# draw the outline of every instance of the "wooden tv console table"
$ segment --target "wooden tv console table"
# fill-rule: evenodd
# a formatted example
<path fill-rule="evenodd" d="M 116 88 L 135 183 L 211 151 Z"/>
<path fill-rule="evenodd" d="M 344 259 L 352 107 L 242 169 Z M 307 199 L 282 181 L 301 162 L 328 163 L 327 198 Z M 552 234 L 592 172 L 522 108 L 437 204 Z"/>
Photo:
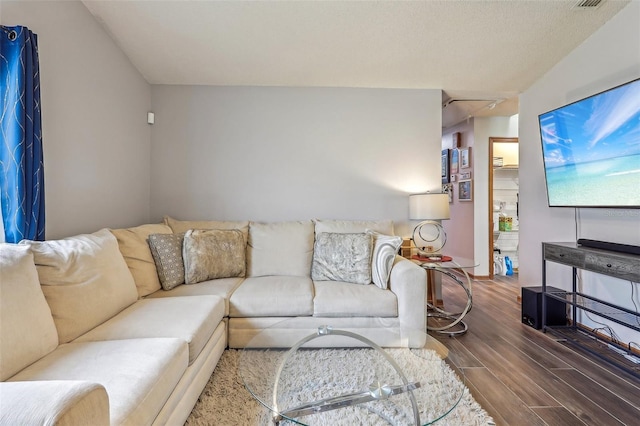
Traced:
<path fill-rule="evenodd" d="M 589 312 L 633 330 L 640 332 L 640 317 L 639 313 L 607 301 L 602 300 L 578 291 L 577 282 L 578 269 L 640 283 L 640 256 L 612 251 L 580 246 L 575 243 L 551 242 L 542 242 L 543 255 L 542 270 L 542 328 L 544 332 L 551 331 L 565 339 L 569 343 L 574 344 L 612 363 L 636 376 L 640 377 L 640 366 L 624 356 L 634 355 L 629 347 L 614 341 L 605 341 L 602 336 L 576 322 L 578 310 Z M 547 290 L 547 279 L 546 274 L 547 262 L 559 263 L 572 268 L 572 291 L 559 293 Z M 562 301 L 572 308 L 572 324 L 568 326 L 552 326 L 546 324 L 546 297 Z M 619 350 L 612 351 L 611 345 Z M 636 352 L 635 357 L 640 358 Z"/>

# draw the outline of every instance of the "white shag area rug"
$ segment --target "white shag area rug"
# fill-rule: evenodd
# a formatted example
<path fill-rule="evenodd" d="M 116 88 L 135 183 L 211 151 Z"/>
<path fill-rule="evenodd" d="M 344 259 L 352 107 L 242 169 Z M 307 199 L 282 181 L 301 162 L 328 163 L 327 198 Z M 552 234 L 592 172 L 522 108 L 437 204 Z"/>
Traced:
<path fill-rule="evenodd" d="M 401 384 L 398 378 L 382 357 L 372 355 L 372 349 L 317 349 L 298 351 L 295 361 L 282 377 L 288 382 L 280 387 L 292 390 L 287 394 L 283 394 L 281 402 L 286 407 L 296 406 L 302 403 L 333 395 L 326 395 L 327 383 L 344 385 L 344 389 L 366 390 L 366 385 L 378 380 L 391 384 Z M 414 392 L 418 405 L 422 424 L 430 424 L 454 405 L 453 409 L 434 424 L 453 426 L 494 425 L 493 420 L 475 400 L 450 367 L 431 350 L 422 350 L 412 353 L 405 349 L 386 349 L 400 366 L 409 381 L 420 381 L 422 387 Z M 187 426 L 220 425 L 264 426 L 273 425 L 272 412 L 259 403 L 246 389 L 238 372 L 241 350 L 225 350 L 215 370 L 186 423 Z M 401 394 L 384 401 L 378 401 L 316 414 L 299 419 L 301 424 L 318 425 L 414 425 L 414 420 L 411 402 L 407 394 Z M 250 360 L 253 374 L 258 378 L 265 377 L 262 391 L 269 396 L 272 384 L 269 378 L 284 355 L 284 351 L 255 351 Z M 291 425 L 295 422 L 281 421 L 280 425 Z"/>

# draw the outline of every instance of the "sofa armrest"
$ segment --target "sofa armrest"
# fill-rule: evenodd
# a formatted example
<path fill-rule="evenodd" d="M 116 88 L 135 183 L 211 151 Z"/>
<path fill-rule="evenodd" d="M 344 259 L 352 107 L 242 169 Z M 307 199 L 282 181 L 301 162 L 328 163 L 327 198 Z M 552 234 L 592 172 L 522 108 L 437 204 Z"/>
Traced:
<path fill-rule="evenodd" d="M 108 426 L 110 422 L 108 394 L 101 384 L 83 381 L 24 381 L 22 382 L 0 382 L 0 425 L 77 425 Z"/>
<path fill-rule="evenodd" d="M 398 314 L 401 328 L 408 330 L 419 330 L 426 331 L 426 271 L 415 263 L 398 255 L 396 255 L 391 272 L 389 286 L 390 290 L 396 295 L 398 302 Z"/>

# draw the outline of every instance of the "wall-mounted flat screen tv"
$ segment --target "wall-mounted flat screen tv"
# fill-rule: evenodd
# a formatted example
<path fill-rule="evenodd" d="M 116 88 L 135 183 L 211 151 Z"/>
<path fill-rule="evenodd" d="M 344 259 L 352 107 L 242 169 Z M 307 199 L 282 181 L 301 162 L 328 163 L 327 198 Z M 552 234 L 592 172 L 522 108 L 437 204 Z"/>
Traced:
<path fill-rule="evenodd" d="M 538 115 L 542 144 L 548 201 L 549 207 L 597 207 L 640 208 L 640 78 L 551 111 Z"/>

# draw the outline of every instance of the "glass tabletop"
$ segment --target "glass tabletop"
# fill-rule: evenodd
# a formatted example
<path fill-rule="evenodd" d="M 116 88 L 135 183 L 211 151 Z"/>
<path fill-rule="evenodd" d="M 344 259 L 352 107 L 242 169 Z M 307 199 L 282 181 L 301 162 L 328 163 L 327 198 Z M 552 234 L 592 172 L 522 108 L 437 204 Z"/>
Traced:
<path fill-rule="evenodd" d="M 464 394 L 464 376 L 456 375 L 444 361 L 448 354 L 446 347 L 424 332 L 390 327 L 382 319 L 379 325 L 386 328 L 375 330 L 375 320 L 366 328 L 349 329 L 332 326 L 330 318 L 324 318 L 326 324 L 315 329 L 301 326 L 296 319 L 286 320 L 258 333 L 240 354 L 239 374 L 246 388 L 256 400 L 273 412 L 274 423 L 311 425 L 316 424 L 355 424 L 428 425 L 444 417 L 454 409 Z M 278 348 L 261 348 L 268 341 L 272 343 L 276 332 L 281 336 L 288 336 Z M 386 347 L 378 345 L 377 340 Z"/>
<path fill-rule="evenodd" d="M 477 262 L 473 259 L 466 258 L 460 257 L 451 257 L 446 255 L 442 256 L 442 260 L 437 260 L 437 257 L 431 257 L 433 258 L 426 257 L 424 258 L 412 257 L 412 260 L 415 260 L 421 267 L 430 268 L 455 269 L 470 268 L 479 266 L 479 262 Z"/>

